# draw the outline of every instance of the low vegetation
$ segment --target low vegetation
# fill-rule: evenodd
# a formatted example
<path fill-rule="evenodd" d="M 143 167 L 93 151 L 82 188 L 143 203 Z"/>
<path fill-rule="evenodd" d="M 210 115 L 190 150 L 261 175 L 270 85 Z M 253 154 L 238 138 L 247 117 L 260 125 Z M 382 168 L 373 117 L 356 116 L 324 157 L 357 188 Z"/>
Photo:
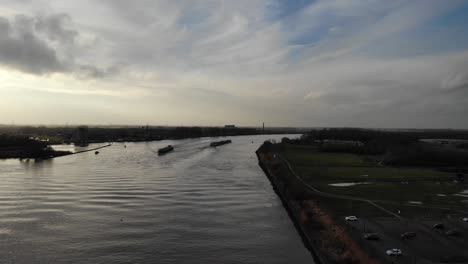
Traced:
<path fill-rule="evenodd" d="M 0 134 L 0 158 L 48 158 L 52 157 L 66 155 L 70 152 L 60 151 L 56 151 L 49 147 L 47 141 L 36 138 L 29 137 L 25 136 L 16 136 L 10 135 Z"/>
<path fill-rule="evenodd" d="M 292 144 L 304 146 L 312 146 L 316 152 L 345 153 L 356 154 L 360 156 L 369 156 L 382 165 L 397 166 L 406 166 L 459 168 L 461 173 L 467 165 L 468 167 L 468 153 L 465 148 L 468 143 L 468 131 L 441 130 L 413 131 L 392 131 L 342 128 L 344 129 L 331 129 L 313 130 L 298 140 L 291 141 Z"/>
<path fill-rule="evenodd" d="M 296 144 L 282 144 L 277 148 L 291 164 L 295 170 L 302 178 L 321 191 L 335 194 L 360 197 L 377 201 L 405 206 L 414 206 L 419 205 L 451 208 L 455 209 L 467 207 L 464 201 L 466 197 L 456 195 L 468 188 L 459 173 L 450 172 L 440 169 L 440 163 L 436 163 L 432 166 L 421 166 L 427 163 L 405 162 L 401 161 L 398 163 L 412 166 L 395 166 L 393 162 L 379 163 L 386 155 L 376 155 L 378 156 L 347 153 L 322 151 L 319 143 L 303 145 L 295 143 Z M 461 170 L 456 167 L 451 168 L 456 172 Z M 394 156 L 404 160 L 402 155 Z M 457 163 L 449 163 L 452 166 Z"/>

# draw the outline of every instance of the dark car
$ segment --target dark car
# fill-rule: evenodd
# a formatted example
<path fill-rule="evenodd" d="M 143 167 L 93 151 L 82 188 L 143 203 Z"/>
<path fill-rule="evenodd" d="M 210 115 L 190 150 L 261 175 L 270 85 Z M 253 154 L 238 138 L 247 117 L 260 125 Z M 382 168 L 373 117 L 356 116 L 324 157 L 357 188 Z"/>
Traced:
<path fill-rule="evenodd" d="M 445 234 L 448 236 L 458 236 L 462 233 L 458 230 L 456 229 L 450 229 L 452 230 L 448 230 Z"/>
<path fill-rule="evenodd" d="M 401 234 L 400 238 L 403 239 L 411 239 L 416 237 L 416 233 L 414 232 L 406 232 L 402 234 Z"/>
<path fill-rule="evenodd" d="M 437 223 L 433 225 L 432 228 L 435 229 L 443 229 L 444 227 L 445 226 L 441 223 Z"/>
<path fill-rule="evenodd" d="M 379 240 L 380 238 L 380 236 L 378 234 L 374 233 L 368 233 L 364 235 L 364 238 L 368 240 Z"/>

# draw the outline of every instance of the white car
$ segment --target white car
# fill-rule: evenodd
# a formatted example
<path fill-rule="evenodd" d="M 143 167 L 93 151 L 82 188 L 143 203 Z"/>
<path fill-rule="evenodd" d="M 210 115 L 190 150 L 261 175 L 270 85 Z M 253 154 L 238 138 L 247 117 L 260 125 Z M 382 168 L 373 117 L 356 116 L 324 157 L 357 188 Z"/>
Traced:
<path fill-rule="evenodd" d="M 387 250 L 386 253 L 389 256 L 400 256 L 402 255 L 402 251 L 399 249 L 394 248 L 394 249 Z"/>
<path fill-rule="evenodd" d="M 356 216 L 346 216 L 345 219 L 347 221 L 357 221 L 358 220 Z"/>
<path fill-rule="evenodd" d="M 462 220 L 465 222 L 468 222 L 468 217 L 464 217 Z"/>

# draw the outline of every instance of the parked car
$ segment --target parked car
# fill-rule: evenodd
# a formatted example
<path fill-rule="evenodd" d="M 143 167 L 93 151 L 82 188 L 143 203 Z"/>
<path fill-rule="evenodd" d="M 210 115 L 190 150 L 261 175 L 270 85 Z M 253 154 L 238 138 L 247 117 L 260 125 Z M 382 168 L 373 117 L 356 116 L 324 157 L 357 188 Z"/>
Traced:
<path fill-rule="evenodd" d="M 468 217 L 464 217 L 462 220 L 465 222 L 468 222 Z"/>
<path fill-rule="evenodd" d="M 380 236 L 378 234 L 374 233 L 368 233 L 364 235 L 364 238 L 368 240 L 379 240 L 380 238 Z"/>
<path fill-rule="evenodd" d="M 393 249 L 387 250 L 386 253 L 388 256 L 400 256 L 402 255 L 402 251 L 399 249 L 395 248 Z"/>
<path fill-rule="evenodd" d="M 358 220 L 356 216 L 346 216 L 345 219 L 347 221 L 357 221 Z"/>
<path fill-rule="evenodd" d="M 445 234 L 448 236 L 458 236 L 462 233 L 458 230 L 456 229 L 450 229 L 452 230 L 448 230 Z"/>
<path fill-rule="evenodd" d="M 411 239 L 415 237 L 416 237 L 416 233 L 414 232 L 406 232 L 402 234 L 401 234 L 400 238 L 403 239 Z"/>
<path fill-rule="evenodd" d="M 432 228 L 435 229 L 443 229 L 444 227 L 445 226 L 441 223 L 437 223 L 433 225 Z"/>

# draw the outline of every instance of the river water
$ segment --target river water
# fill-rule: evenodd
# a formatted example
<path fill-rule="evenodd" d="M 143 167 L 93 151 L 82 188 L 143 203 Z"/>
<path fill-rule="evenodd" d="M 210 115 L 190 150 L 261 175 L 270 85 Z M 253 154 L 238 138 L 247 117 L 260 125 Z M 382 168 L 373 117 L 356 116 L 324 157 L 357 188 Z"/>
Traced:
<path fill-rule="evenodd" d="M 134 143 L 118 144 L 102 149 L 97 156 L 93 151 L 40 162 L 12 160 L 0 160 L 0 263 L 224 263 L 313 263 L 312 256 L 305 248 L 298 234 L 267 179 L 258 165 L 254 151 L 266 139 L 278 139 L 283 136 L 242 136 L 230 138 L 233 143 L 215 148 L 206 147 L 215 139 L 208 138 L 184 140 Z M 157 149 L 168 144 L 174 145 L 175 151 L 164 156 L 157 156 Z"/>

